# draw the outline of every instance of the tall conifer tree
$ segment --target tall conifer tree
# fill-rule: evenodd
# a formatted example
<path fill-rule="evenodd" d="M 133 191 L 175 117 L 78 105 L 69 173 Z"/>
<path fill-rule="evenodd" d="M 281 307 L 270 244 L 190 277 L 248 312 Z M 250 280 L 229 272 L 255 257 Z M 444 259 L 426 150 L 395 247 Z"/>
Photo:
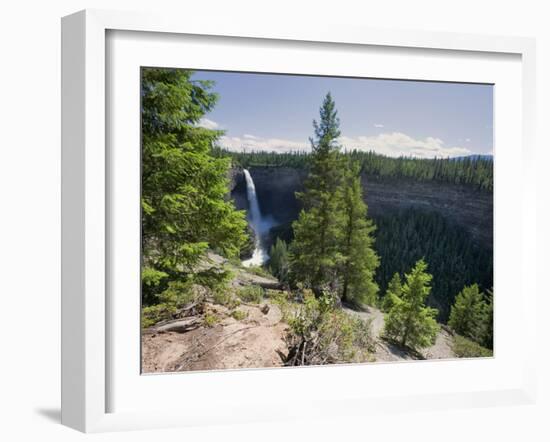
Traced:
<path fill-rule="evenodd" d="M 375 227 L 372 221 L 367 218 L 367 206 L 363 199 L 359 164 L 355 161 L 350 161 L 344 175 L 341 192 L 342 197 L 341 208 L 343 219 L 343 231 L 340 248 L 343 260 L 339 276 L 342 282 L 341 301 L 374 305 L 379 286 L 374 282 L 374 273 L 379 264 L 379 259 L 373 248 Z"/>
<path fill-rule="evenodd" d="M 341 234 L 341 215 L 339 210 L 340 194 L 340 186 L 342 179 L 342 170 L 337 139 L 340 135 L 339 120 L 332 96 L 328 92 L 320 109 L 320 121 L 313 121 L 314 137 L 310 138 L 312 150 L 312 159 L 308 178 L 305 183 L 305 191 L 297 194 L 303 205 L 298 219 L 293 223 L 294 239 L 291 249 L 292 257 L 292 269 L 295 279 L 308 283 L 317 294 L 328 285 L 334 286 L 337 280 L 337 269 L 342 260 L 339 250 L 339 242 Z"/>
<path fill-rule="evenodd" d="M 143 68 L 142 73 L 141 95 L 142 99 L 142 252 L 143 259 L 142 272 L 143 301 L 145 305 L 155 303 L 160 291 L 172 282 L 183 283 L 192 277 L 207 285 L 219 278 L 218 274 L 198 269 L 198 265 L 203 260 L 208 249 L 215 249 L 228 256 L 236 256 L 245 239 L 246 222 L 243 213 L 235 210 L 232 202 L 227 200 L 229 159 L 212 157 L 212 149 L 217 139 L 224 132 L 203 128 L 198 125 L 201 118 L 214 107 L 218 96 L 211 91 L 212 83 L 205 81 L 193 81 L 191 71 L 179 69 Z"/>

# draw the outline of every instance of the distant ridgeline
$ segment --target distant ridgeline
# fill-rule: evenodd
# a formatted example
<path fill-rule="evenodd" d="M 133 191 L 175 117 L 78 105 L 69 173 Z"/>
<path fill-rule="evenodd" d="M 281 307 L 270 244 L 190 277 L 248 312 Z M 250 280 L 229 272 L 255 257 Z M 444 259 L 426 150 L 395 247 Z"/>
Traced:
<path fill-rule="evenodd" d="M 361 166 L 361 173 L 372 176 L 402 178 L 411 178 L 422 181 L 435 181 L 469 185 L 479 190 L 493 191 L 493 158 L 489 155 L 475 155 L 457 158 L 444 158 L 424 159 L 408 157 L 400 157 L 394 158 L 371 152 L 351 150 L 344 154 L 359 162 Z M 307 168 L 310 154 L 303 151 L 296 151 L 284 153 L 266 152 L 236 152 L 220 149 L 215 152 L 218 156 L 230 156 L 233 160 L 233 164 L 244 168 L 259 167 L 278 167 Z"/>
<path fill-rule="evenodd" d="M 375 247 L 381 262 L 376 272 L 376 281 L 380 287 L 379 297 L 384 294 L 388 283 L 395 272 L 403 274 L 420 258 L 425 258 L 433 275 L 432 290 L 428 303 L 439 310 L 439 321 L 446 321 L 455 297 L 464 286 L 477 283 L 483 291 L 493 287 L 493 162 L 492 157 L 477 156 L 449 159 L 392 158 L 370 152 L 352 152 L 345 153 L 360 162 L 364 198 L 368 205 L 368 216 L 374 220 L 377 227 Z M 278 237 L 289 244 L 293 237 L 292 222 L 297 219 L 301 206 L 294 193 L 303 190 L 310 154 L 304 152 L 282 153 L 253 152 L 241 153 L 218 150 L 215 155 L 231 157 L 233 162 L 232 195 L 238 209 L 248 209 L 242 167 L 249 170 L 255 182 L 260 207 L 264 215 L 272 216 L 278 223 L 271 232 L 272 242 Z"/>

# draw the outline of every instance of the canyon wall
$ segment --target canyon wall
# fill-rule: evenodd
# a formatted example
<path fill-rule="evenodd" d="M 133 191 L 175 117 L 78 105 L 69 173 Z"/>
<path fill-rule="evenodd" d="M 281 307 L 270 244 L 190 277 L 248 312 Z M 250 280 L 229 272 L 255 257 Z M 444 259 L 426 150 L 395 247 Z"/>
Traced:
<path fill-rule="evenodd" d="M 470 186 L 431 181 L 421 181 L 399 178 L 391 178 L 362 175 L 362 182 L 364 193 L 370 216 L 374 218 L 392 212 L 412 207 L 425 210 L 438 212 L 450 221 L 463 227 L 483 246 L 492 248 L 493 238 L 493 192 L 475 190 Z M 270 215 L 283 224 L 297 218 L 301 206 L 295 197 L 295 192 L 303 190 L 303 182 L 307 175 L 305 170 L 286 167 L 250 167 L 249 170 L 255 184 L 261 210 L 264 215 Z M 247 209 L 246 186 L 242 170 L 234 168 L 231 172 L 231 195 L 239 209 Z"/>

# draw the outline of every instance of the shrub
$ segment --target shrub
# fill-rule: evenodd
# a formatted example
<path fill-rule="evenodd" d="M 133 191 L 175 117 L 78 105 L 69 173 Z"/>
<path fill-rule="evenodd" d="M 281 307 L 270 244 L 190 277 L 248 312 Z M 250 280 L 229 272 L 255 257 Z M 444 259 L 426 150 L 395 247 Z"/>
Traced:
<path fill-rule="evenodd" d="M 184 306 L 196 301 L 202 294 L 198 287 L 193 285 L 190 281 L 177 281 L 168 283 L 168 288 L 157 296 L 158 304 L 147 306 L 142 308 L 142 327 L 147 328 L 163 320 L 172 319 L 178 312 L 178 310 Z"/>
<path fill-rule="evenodd" d="M 219 322 L 219 317 L 214 314 L 210 312 L 206 312 L 204 316 L 204 322 L 205 326 L 209 327 L 213 327 L 215 324 Z"/>
<path fill-rule="evenodd" d="M 342 362 L 361 362 L 369 359 L 373 346 L 370 325 L 359 318 L 350 316 L 335 306 L 336 297 L 326 292 L 321 297 L 316 298 L 311 290 L 304 290 L 303 303 L 298 305 L 292 304 L 282 298 L 279 303 L 283 312 L 283 319 L 290 325 L 290 330 L 287 336 L 287 342 L 289 349 L 286 365 L 319 365 Z"/>
<path fill-rule="evenodd" d="M 494 298 L 493 289 L 487 291 L 487 300 L 486 307 L 487 311 L 486 322 L 486 333 L 483 340 L 482 345 L 489 349 L 493 349 L 493 320 L 494 322 L 493 316 Z"/>
<path fill-rule="evenodd" d="M 141 280 L 142 304 L 145 306 L 149 306 L 158 303 L 158 294 L 167 288 L 168 275 L 167 273 L 148 266 L 143 265 L 141 272 Z"/>
<path fill-rule="evenodd" d="M 216 266 L 202 270 L 193 275 L 193 279 L 195 283 L 204 287 L 212 293 L 222 290 L 227 290 L 229 283 L 233 278 L 235 276 L 233 271 L 227 266 L 223 265 L 221 268 Z"/>
<path fill-rule="evenodd" d="M 264 268 L 260 266 L 252 266 L 247 268 L 246 269 L 247 272 L 255 275 L 264 277 L 268 278 L 272 278 L 273 275 L 267 270 Z"/>
<path fill-rule="evenodd" d="M 220 290 L 213 293 L 212 299 L 215 304 L 222 305 L 230 309 L 233 309 L 240 305 L 240 300 L 234 296 L 234 294 L 229 290 Z"/>
<path fill-rule="evenodd" d="M 157 305 L 145 307 L 142 308 L 141 318 L 141 322 L 142 328 L 147 328 L 152 326 L 159 322 L 164 318 L 170 315 L 171 310 L 162 304 L 157 304 Z"/>
<path fill-rule="evenodd" d="M 260 287 L 255 285 L 251 285 L 242 288 L 238 290 L 237 295 L 242 301 L 256 304 L 260 303 L 263 297 L 263 289 Z"/>
<path fill-rule="evenodd" d="M 459 335 L 455 335 L 453 339 L 452 349 L 458 358 L 463 358 L 486 357 L 492 357 L 494 353 L 490 350 L 469 339 Z"/>
<path fill-rule="evenodd" d="M 488 305 L 485 300 L 482 292 L 480 292 L 477 283 L 469 286 L 464 287 L 460 293 L 456 297 L 455 302 L 451 309 L 448 325 L 457 333 L 478 343 L 482 343 L 487 333 L 489 314 Z"/>
<path fill-rule="evenodd" d="M 239 256 L 233 256 L 229 258 L 227 260 L 230 265 L 240 268 L 245 268 L 242 266 L 242 262 Z"/>
<path fill-rule="evenodd" d="M 235 320 L 240 321 L 246 319 L 248 316 L 248 312 L 247 312 L 240 310 L 235 310 L 231 312 L 231 315 Z"/>
<path fill-rule="evenodd" d="M 143 285 L 151 287 L 155 287 L 159 285 L 163 279 L 169 276 L 166 272 L 163 272 L 150 267 L 143 267 L 142 270 L 141 277 Z"/>

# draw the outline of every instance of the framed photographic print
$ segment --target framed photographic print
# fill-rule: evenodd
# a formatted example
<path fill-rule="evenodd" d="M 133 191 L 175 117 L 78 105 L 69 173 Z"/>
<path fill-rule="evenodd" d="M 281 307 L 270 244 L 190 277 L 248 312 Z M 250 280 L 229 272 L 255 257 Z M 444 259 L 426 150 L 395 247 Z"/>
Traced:
<path fill-rule="evenodd" d="M 405 410 L 525 403 L 533 400 L 535 376 L 530 356 L 534 326 L 528 315 L 537 304 L 527 252 L 534 247 L 533 180 L 529 173 L 533 145 L 534 43 L 529 39 L 340 28 L 330 29 L 208 25 L 206 21 L 183 25 L 173 18 L 86 10 L 63 19 L 63 329 L 62 422 L 83 431 L 194 425 Z M 286 391 L 300 392 L 290 402 Z"/>

